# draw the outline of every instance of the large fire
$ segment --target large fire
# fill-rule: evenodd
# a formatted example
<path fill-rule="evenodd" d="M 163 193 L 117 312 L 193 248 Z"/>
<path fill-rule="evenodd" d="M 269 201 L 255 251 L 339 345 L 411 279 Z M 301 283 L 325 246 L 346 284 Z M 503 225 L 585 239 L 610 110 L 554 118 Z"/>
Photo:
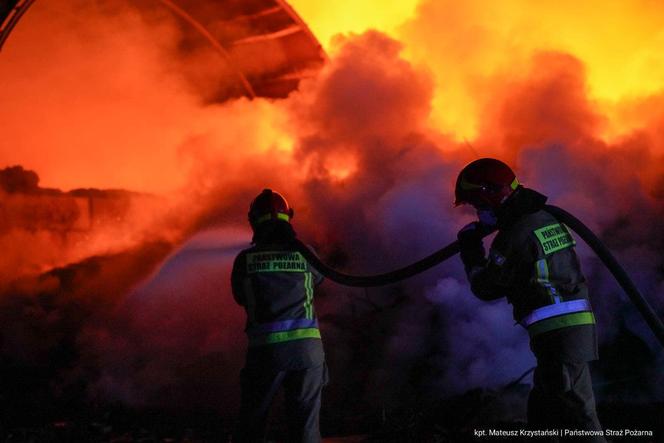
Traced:
<path fill-rule="evenodd" d="M 191 165 L 199 153 L 191 150 L 197 136 L 207 137 L 211 145 L 242 143 L 245 148 L 292 150 L 297 136 L 278 117 L 282 104 L 228 104 L 223 107 L 201 107 L 198 99 L 183 83 L 177 69 L 186 69 L 170 56 L 178 32 L 169 20 L 149 24 L 134 11 L 123 10 L 122 1 L 108 1 L 109 7 L 97 7 L 69 2 L 64 6 L 53 0 L 34 6 L 14 32 L 2 55 L 2 103 L 12 104 L 4 107 L 2 157 L 5 164 L 22 164 L 38 171 L 44 185 L 68 189 L 78 187 L 117 187 L 150 192 L 170 192 L 186 184 Z M 580 61 L 580 93 L 601 122 L 593 134 L 608 143 L 654 127 L 662 112 L 658 102 L 664 76 L 664 57 L 660 50 L 663 37 L 664 13 L 653 2 L 617 2 L 607 6 L 602 2 L 539 2 L 536 6 L 522 0 L 486 4 L 482 2 L 408 1 L 387 4 L 373 0 L 346 2 L 323 2 L 296 0 L 291 2 L 331 56 L 340 48 L 334 37 L 376 29 L 402 42 L 402 57 L 431 77 L 435 84 L 427 121 L 430 130 L 447 135 L 459 143 L 485 141 L 478 149 L 491 149 L 500 144 L 483 131 L 488 114 L 499 112 L 500 101 L 516 84 L 533 77 L 536 53 L 561 51 Z M 57 6 L 59 20 L 49 20 L 49 15 Z M 221 129 L 215 122 L 235 118 Z"/>
<path fill-rule="evenodd" d="M 551 196 L 552 201 L 578 215 L 609 244 L 661 312 L 664 307 L 664 239 L 661 228 L 664 203 L 664 7 L 652 1 L 478 1 L 290 0 L 330 58 L 317 75 L 306 77 L 286 99 L 212 99 L 230 74 L 218 78 L 219 56 L 184 37 L 181 22 L 149 2 L 37 0 L 0 51 L 0 169 L 21 164 L 24 185 L 17 190 L 9 179 L 0 183 L 4 220 L 0 225 L 0 278 L 6 292 L 35 301 L 54 293 L 63 312 L 74 302 L 86 315 L 51 324 L 46 307 L 30 321 L 46 325 L 26 335 L 18 321 L 3 324 L 4 357 L 29 366 L 47 363 L 57 343 L 42 340 L 58 327 L 77 350 L 77 358 L 57 380 L 87 379 L 86 394 L 137 403 L 177 402 L 184 390 L 177 377 L 195 372 L 211 354 L 219 353 L 231 387 L 242 344 L 241 313 L 229 294 L 228 273 L 233 254 L 250 238 L 245 226 L 248 203 L 264 186 L 283 191 L 296 208 L 295 226 L 303 240 L 316 244 L 323 258 L 354 273 L 380 272 L 405 264 L 453 240 L 470 213 L 451 208 L 454 176 L 467 161 L 489 154 L 513 163 L 522 182 Z M 333 382 L 330 404 L 339 406 L 359 397 L 388 403 L 409 388 L 431 395 L 508 382 L 533 364 L 522 330 L 497 331 L 510 322 L 507 306 L 484 306 L 472 299 L 457 259 L 401 285 L 363 294 L 326 283 L 320 302 L 323 333 L 333 345 L 327 360 L 353 383 Z M 628 329 L 647 342 L 652 339 L 596 260 L 580 247 L 595 298 L 603 344 Z M 37 199 L 58 207 L 78 229 L 51 230 L 52 223 L 21 222 Z M 93 207 L 117 208 L 108 191 L 75 188 L 132 190 L 129 208 L 95 223 Z M 355 334 L 381 350 L 369 360 L 354 344 Z M 7 317 L 24 315 L 27 307 L 6 296 Z M 661 371 L 649 379 L 650 398 L 661 398 Z M 12 350 L 28 348 L 42 342 L 28 357 Z M 415 365 L 420 377 L 410 386 Z M 347 324 L 363 326 L 359 333 Z"/>
<path fill-rule="evenodd" d="M 510 78 L 521 77 L 527 69 L 532 54 L 539 51 L 559 51 L 573 55 L 583 63 L 588 96 L 607 119 L 604 136 L 611 137 L 623 135 L 641 127 L 648 114 L 633 116 L 635 102 L 661 93 L 664 74 L 664 55 L 661 50 L 664 39 L 664 12 L 659 4 L 651 2 L 604 2 L 542 1 L 534 4 L 525 0 L 512 0 L 497 2 L 465 2 L 461 5 L 452 1 L 407 1 L 388 3 L 368 0 L 361 2 L 314 2 L 307 0 L 293 0 L 293 4 L 329 51 L 334 34 L 354 32 L 359 33 L 371 28 L 378 29 L 403 42 L 405 58 L 432 71 L 437 83 L 431 117 L 432 126 L 460 140 L 476 138 L 486 102 L 498 89 L 510 87 L 503 83 L 507 78 L 495 78 L 496 73 L 508 73 Z"/>

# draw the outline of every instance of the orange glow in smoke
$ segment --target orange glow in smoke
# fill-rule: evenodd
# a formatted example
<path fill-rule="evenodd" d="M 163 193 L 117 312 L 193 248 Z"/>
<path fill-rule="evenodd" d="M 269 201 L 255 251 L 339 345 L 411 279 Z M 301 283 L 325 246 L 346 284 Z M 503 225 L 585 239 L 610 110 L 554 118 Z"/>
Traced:
<path fill-rule="evenodd" d="M 298 191 L 309 178 L 311 155 L 317 156 L 315 178 L 328 177 L 335 184 L 349 183 L 381 153 L 359 154 L 357 146 L 409 145 L 421 135 L 443 152 L 477 154 L 505 154 L 506 158 L 524 146 L 555 141 L 576 142 L 581 135 L 608 145 L 646 140 L 642 150 L 661 156 L 664 152 L 664 51 L 664 5 L 648 0 L 618 2 L 555 0 L 535 2 L 524 0 L 485 1 L 415 0 L 388 2 L 381 0 L 293 0 L 289 1 L 324 47 L 331 59 L 320 78 L 311 78 L 287 100 L 241 99 L 223 103 L 206 102 L 184 79 L 183 73 L 193 62 L 214 73 L 219 60 L 202 55 L 181 58 L 176 20 L 166 14 L 153 21 L 145 20 L 123 0 L 78 3 L 65 0 L 38 0 L 19 23 L 0 54 L 0 168 L 19 164 L 40 174 L 42 188 L 119 188 L 166 196 L 192 206 L 178 214 L 200 214 L 214 197 L 216 205 L 234 207 L 254 191 L 257 182 L 270 180 L 272 185 Z M 365 53 L 349 52 L 366 77 L 357 79 L 346 71 L 334 85 L 342 85 L 332 111 L 316 101 L 317 85 L 329 79 L 343 52 L 352 35 L 377 30 Z M 519 105 L 561 98 L 575 113 L 566 129 L 546 116 L 530 115 Z M 310 108 L 318 108 L 318 125 L 331 133 L 309 138 Z M 399 82 L 411 83 L 400 95 L 386 98 Z M 649 183 L 658 183 L 659 168 L 642 173 Z M 386 118 L 363 115 L 364 110 L 387 114 Z M 560 90 L 543 95 L 549 83 Z M 111 243 L 114 235 L 106 234 L 102 242 Z M 372 79 L 384 82 L 372 90 Z M 394 42 L 375 37 L 386 33 Z M 374 96 L 364 98 L 361 92 L 370 90 Z M 399 115 L 402 106 L 412 114 Z M 153 213 L 144 219 L 161 218 Z"/>
<path fill-rule="evenodd" d="M 289 2 L 306 23 L 327 51 L 333 50 L 332 40 L 335 35 L 353 33 L 360 34 L 370 29 L 375 29 L 393 35 L 403 23 L 414 17 L 419 0 L 402 0 L 396 1 L 374 0 L 340 0 L 332 2 L 321 0 L 290 0 Z"/>
<path fill-rule="evenodd" d="M 37 2 L 14 31 L 0 58 L 0 100 L 3 110 L 0 163 L 21 164 L 39 171 L 43 185 L 68 189 L 76 187 L 118 187 L 157 192 L 176 189 L 187 183 L 192 158 L 187 155 L 201 133 L 213 145 L 243 144 L 243 149 L 291 151 L 294 137 L 286 131 L 281 112 L 267 103 L 203 109 L 187 91 L 164 53 L 172 49 L 174 30 L 166 24 L 148 27 L 136 15 L 109 14 L 102 8 L 58 8 L 58 1 Z M 621 136 L 641 126 L 648 116 L 637 101 L 661 93 L 664 86 L 664 8 L 656 2 L 544 1 L 511 0 L 500 2 L 455 2 L 448 0 L 393 1 L 363 0 L 331 2 L 319 0 L 291 0 L 291 4 L 329 52 L 334 53 L 333 36 L 376 29 L 402 41 L 405 59 L 431 72 L 436 82 L 429 126 L 460 141 L 476 139 L 485 110 L 494 92 L 507 87 L 506 79 L 524 77 L 531 54 L 541 50 L 566 52 L 583 61 L 588 95 L 606 119 L 601 130 L 605 137 Z M 244 118 L 248 113 L 261 114 L 263 118 Z M 59 21 L 48 19 L 57 8 Z"/>
<path fill-rule="evenodd" d="M 360 33 L 373 27 L 404 42 L 406 58 L 433 71 L 437 84 L 430 123 L 439 130 L 452 135 L 459 141 L 477 137 L 482 108 L 490 92 L 505 86 L 492 77 L 496 72 L 509 71 L 516 77 L 522 75 L 527 60 L 534 52 L 542 50 L 566 52 L 580 59 L 586 67 L 588 93 L 608 118 L 605 135 L 618 136 L 639 127 L 638 121 L 626 120 L 621 108 L 626 102 L 660 93 L 664 86 L 664 5 L 645 0 L 608 2 L 597 0 L 583 2 L 550 0 L 535 2 L 524 0 L 507 0 L 498 2 L 435 0 L 388 2 L 373 0 L 337 2 L 292 0 L 292 4 L 325 46 L 330 49 L 330 37 L 336 33 Z"/>
<path fill-rule="evenodd" d="M 357 160 L 353 156 L 347 155 L 337 155 L 327 159 L 325 166 L 328 172 L 333 179 L 337 181 L 343 181 L 353 175 L 357 169 Z"/>

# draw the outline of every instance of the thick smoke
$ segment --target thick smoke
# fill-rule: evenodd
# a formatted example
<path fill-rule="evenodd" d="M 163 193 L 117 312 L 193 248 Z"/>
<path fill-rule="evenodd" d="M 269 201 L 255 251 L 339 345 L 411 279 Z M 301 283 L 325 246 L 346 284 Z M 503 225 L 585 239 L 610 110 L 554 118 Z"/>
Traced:
<path fill-rule="evenodd" d="M 660 30 L 664 22 L 661 4 L 654 2 L 617 2 L 610 5 L 600 0 L 588 0 L 581 5 L 553 0 L 543 0 L 534 4 L 526 0 L 506 0 L 499 2 L 470 1 L 459 4 L 450 0 L 422 0 L 417 7 L 417 15 L 405 22 L 398 33 L 399 39 L 407 43 L 407 58 L 430 68 L 438 83 L 433 103 L 434 111 L 431 117 L 437 127 L 461 140 L 483 136 L 480 128 L 485 121 L 484 108 L 496 95 L 510 90 L 510 79 L 522 77 L 526 72 L 533 53 L 552 50 L 570 54 L 582 60 L 586 71 L 588 97 L 602 107 L 602 115 L 608 118 L 602 136 L 623 135 L 643 128 L 654 112 L 660 115 L 657 96 L 661 95 L 662 59 Z M 499 82 L 493 77 L 497 71 L 505 74 Z M 632 101 L 631 111 L 626 112 L 626 106 Z M 649 102 L 644 106 L 633 106 L 642 102 Z"/>
<path fill-rule="evenodd" d="M 472 107 L 477 136 L 465 144 L 430 128 L 432 102 L 439 106 L 445 79 L 402 58 L 403 44 L 377 31 L 338 38 L 332 59 L 317 78 L 307 81 L 284 102 L 238 100 L 213 106 L 181 77 L 164 69 L 164 54 L 182 54 L 172 46 L 180 31 L 170 20 L 146 22 L 125 8 L 87 12 L 92 17 L 110 16 L 109 20 L 79 23 L 72 9 L 62 14 L 76 32 L 94 35 L 98 41 L 76 39 L 59 28 L 53 31 L 73 45 L 52 51 L 70 62 L 74 80 L 53 67 L 41 77 L 18 81 L 36 60 L 7 51 L 0 60 L 14 57 L 5 78 L 35 92 L 33 106 L 45 123 L 40 134 L 10 116 L 0 130 L 18 129 L 16 152 L 3 143 L 3 161 L 36 170 L 50 186 L 118 186 L 167 195 L 171 212 L 127 247 L 129 252 L 98 257 L 11 285 L 6 292 L 6 318 L 19 319 L 4 323 L 3 357 L 18 367 L 41 368 L 52 354 L 69 349 L 59 371 L 49 374 L 56 397 L 74 386 L 87 397 L 100 401 L 118 400 L 135 405 L 213 405 L 228 415 L 235 409 L 236 383 L 244 346 L 242 310 L 233 303 L 228 282 L 232 258 L 251 237 L 243 227 L 249 200 L 265 186 L 283 191 L 296 209 L 295 226 L 302 239 L 314 245 L 327 263 L 358 274 L 385 271 L 406 264 L 454 240 L 457 229 L 473 218 L 467 208 L 452 209 L 454 178 L 461 167 L 478 155 L 497 155 L 513 164 L 522 182 L 551 196 L 551 202 L 574 212 L 605 240 L 661 314 L 664 307 L 664 240 L 659 222 L 664 214 L 664 139 L 657 126 L 664 120 L 662 95 L 624 105 L 634 122 L 643 107 L 657 111 L 637 129 L 609 142 L 602 136 L 608 117 L 589 95 L 585 62 L 564 51 L 523 51 L 517 74 L 510 65 L 477 72 L 478 96 Z M 325 410 L 358 415 L 444 397 L 476 387 L 501 387 L 534 365 L 525 332 L 512 323 L 510 308 L 503 300 L 488 305 L 473 298 L 457 258 L 402 284 L 362 291 L 324 283 L 317 303 L 332 377 Z M 603 349 L 611 362 L 597 367 L 606 383 L 626 375 L 615 362 L 623 352 L 638 352 L 644 399 L 659 396 L 662 363 L 653 357 L 657 346 L 638 315 L 593 255 L 581 245 L 579 249 L 598 316 Z M 35 7 L 33 24 L 15 37 L 36 51 L 38 29 L 45 29 L 49 10 Z M 134 273 L 113 272 L 114 262 L 146 257 Z M 8 102 L 27 103 L 10 94 L 16 87 L 2 89 Z M 60 340 L 42 339 L 64 329 L 69 332 Z M 462 67 L 479 64 L 479 49 Z M 109 31 L 102 37 L 90 30 L 98 24 Z M 189 242 L 173 251 L 174 244 L 198 232 Z M 117 100 L 118 90 L 130 94 L 130 102 Z M 105 119 L 88 117 L 106 106 Z M 606 396 L 633 395 L 607 388 Z M 478 49 L 492 40 L 475 40 Z M 86 72 L 90 84 L 78 84 Z M 51 115 L 65 103 L 64 114 Z M 53 90 L 55 80 L 66 86 Z"/>
<path fill-rule="evenodd" d="M 284 104 L 291 117 L 291 128 L 298 137 L 292 158 L 267 154 L 246 158 L 240 165 L 255 172 L 261 182 L 284 190 L 296 207 L 296 226 L 305 240 L 313 242 L 328 261 L 356 273 L 378 272 L 408 263 L 453 240 L 456 229 L 470 218 L 463 209 L 452 209 L 451 184 L 467 153 L 450 141 L 441 150 L 423 125 L 433 88 L 429 77 L 400 58 L 398 43 L 376 32 L 342 40 L 336 57 L 318 78 Z M 416 399 L 423 395 L 443 396 L 482 386 L 500 387 L 534 365 L 525 332 L 511 321 L 510 307 L 503 301 L 486 304 L 473 299 L 458 261 L 454 260 L 434 271 L 388 289 L 353 290 L 326 283 L 319 305 L 331 366 L 345 375 L 332 381 L 329 403 L 341 407 L 352 395 L 389 408 L 396 398 Z M 532 70 L 510 84 L 510 93 L 496 95 L 497 112 L 488 115 L 485 132 L 500 141 L 494 149 L 516 165 L 524 182 L 549 194 L 552 201 L 576 213 L 600 234 L 616 228 L 623 240 L 613 234 L 608 242 L 625 262 L 647 294 L 661 292 L 661 254 L 648 242 L 659 241 L 656 221 L 661 209 L 635 174 L 625 171 L 625 160 L 640 161 L 629 145 L 609 146 L 594 136 L 599 113 L 585 97 L 583 68 L 579 61 L 565 54 L 545 53 L 533 57 Z M 621 324 L 655 346 L 632 307 L 589 252 L 581 248 L 605 344 L 622 332 L 602 325 Z M 243 218 L 247 201 L 262 187 L 236 178 L 231 187 L 224 181 L 208 195 L 216 205 L 205 215 L 205 223 L 225 223 Z M 185 307 L 198 296 L 220 312 L 231 301 L 227 286 L 221 282 L 209 289 L 215 296 L 170 290 Z M 149 347 L 163 355 L 176 354 L 181 345 L 155 345 L 148 339 Z M 185 269 L 175 274 L 173 287 L 191 287 Z M 193 335 L 204 338 L 221 326 L 205 320 L 196 326 L 211 330 Z M 159 337 L 181 337 L 180 327 L 162 330 Z M 640 215 L 621 222 L 620 211 L 631 212 L 636 204 Z M 229 352 L 218 338 L 209 352 Z M 297 167 L 305 170 L 286 180 L 282 172 Z M 547 115 L 547 123 L 538 128 L 534 115 Z M 150 285 L 131 297 L 149 298 Z M 239 323 L 235 323 L 221 334 L 236 334 Z M 213 167 L 234 168 L 222 158 Z M 176 369 L 167 365 L 159 367 L 171 374 Z M 228 269 L 231 256 L 218 269 Z M 631 189 L 632 199 L 620 198 Z M 209 165 L 200 165 L 203 177 Z M 616 178 L 607 183 L 606 172 Z M 600 204 L 613 198 L 613 205 Z"/>

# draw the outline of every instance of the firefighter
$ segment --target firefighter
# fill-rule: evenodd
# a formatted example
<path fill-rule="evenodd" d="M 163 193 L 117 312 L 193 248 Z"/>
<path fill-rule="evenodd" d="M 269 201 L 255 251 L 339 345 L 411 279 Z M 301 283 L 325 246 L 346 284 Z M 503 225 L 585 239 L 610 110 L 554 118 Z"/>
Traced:
<path fill-rule="evenodd" d="M 595 320 L 589 299 L 587 286 L 574 248 L 575 242 L 567 227 L 543 210 L 547 197 L 520 184 L 510 167 L 497 159 L 483 158 L 466 165 L 458 176 L 455 189 L 456 205 L 469 204 L 475 208 L 479 220 L 466 225 L 458 233 L 461 258 L 474 295 L 485 301 L 494 300 L 505 296 L 512 306 L 515 320 L 526 329 L 530 337 L 530 346 L 537 360 L 533 388 L 529 396 L 527 413 L 529 424 L 538 429 L 551 429 L 597 431 L 602 430 L 597 417 L 588 362 L 598 358 Z M 486 257 L 482 236 L 492 228 L 497 228 L 498 232 Z M 587 441 L 605 442 L 602 436 Z"/>
<path fill-rule="evenodd" d="M 234 261 L 231 279 L 233 294 L 236 302 L 245 308 L 247 316 L 246 328 L 249 344 L 245 365 L 241 372 L 241 397 L 240 418 L 235 440 L 242 442 L 259 442 L 265 439 L 268 413 L 275 394 L 283 385 L 290 442 L 320 442 L 319 419 L 322 387 L 327 383 L 327 371 L 321 337 L 313 304 L 314 286 L 320 284 L 323 278 L 303 257 L 294 246 L 296 234 L 291 225 L 293 210 L 279 193 L 266 188 L 251 203 L 248 216 L 253 232 L 252 247 L 241 251 Z"/>

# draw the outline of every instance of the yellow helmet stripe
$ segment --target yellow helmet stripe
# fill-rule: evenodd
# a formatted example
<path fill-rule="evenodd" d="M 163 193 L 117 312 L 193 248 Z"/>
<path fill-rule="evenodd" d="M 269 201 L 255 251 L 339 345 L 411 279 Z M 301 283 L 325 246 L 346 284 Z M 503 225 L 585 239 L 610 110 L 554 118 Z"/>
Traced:
<path fill-rule="evenodd" d="M 260 224 L 261 223 L 272 219 L 272 215 L 273 214 L 269 213 L 261 216 L 256 219 L 256 224 Z M 275 218 L 289 222 L 290 218 L 288 214 L 282 213 L 277 213 Z"/>

